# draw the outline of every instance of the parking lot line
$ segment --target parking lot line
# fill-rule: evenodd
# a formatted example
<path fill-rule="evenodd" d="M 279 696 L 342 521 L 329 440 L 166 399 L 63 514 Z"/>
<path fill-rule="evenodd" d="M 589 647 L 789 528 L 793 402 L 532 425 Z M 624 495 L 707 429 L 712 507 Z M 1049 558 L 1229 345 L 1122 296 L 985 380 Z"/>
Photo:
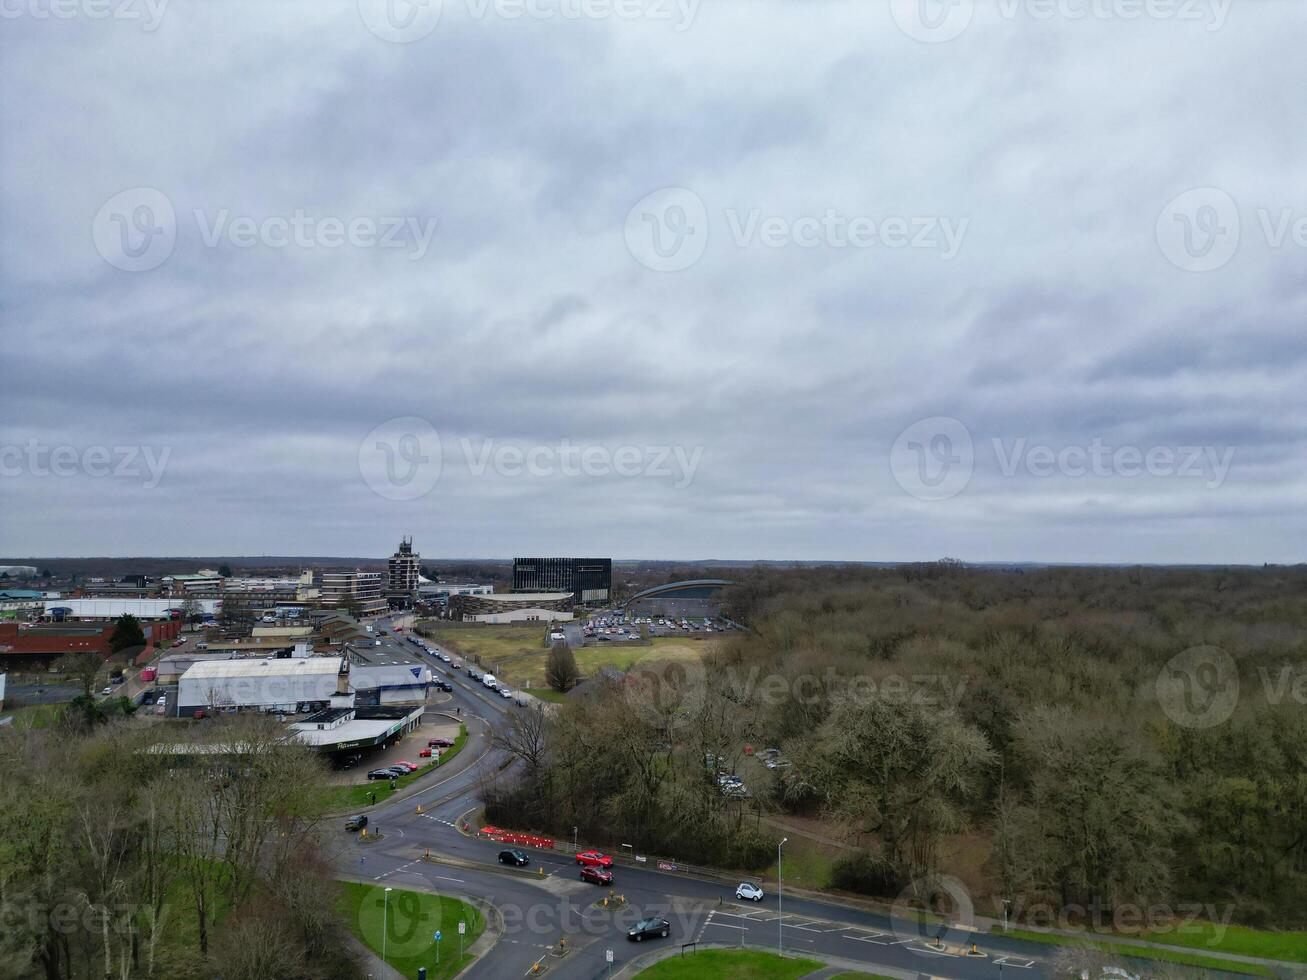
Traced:
<path fill-rule="evenodd" d="M 995 965 L 1001 964 L 1011 966 L 1018 968 L 1032 968 L 1035 962 L 1033 959 L 1027 960 L 1016 960 L 1008 956 L 1004 956 L 994 960 Z"/>

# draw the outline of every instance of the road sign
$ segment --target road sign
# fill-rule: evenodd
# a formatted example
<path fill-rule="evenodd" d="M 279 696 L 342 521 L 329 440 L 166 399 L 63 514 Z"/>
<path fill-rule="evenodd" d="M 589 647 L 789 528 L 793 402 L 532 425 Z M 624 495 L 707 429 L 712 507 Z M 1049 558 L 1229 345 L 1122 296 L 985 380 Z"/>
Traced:
<path fill-rule="evenodd" d="M 442 935 L 442 931 L 436 931 L 434 935 L 434 939 L 437 943 L 441 941 Z"/>
<path fill-rule="evenodd" d="M 463 920 L 458 923 L 458 931 L 459 935 L 463 935 L 466 931 L 466 924 Z"/>
<path fill-rule="evenodd" d="M 610 963 L 614 962 L 614 951 L 611 949 L 606 949 L 606 962 Z"/>

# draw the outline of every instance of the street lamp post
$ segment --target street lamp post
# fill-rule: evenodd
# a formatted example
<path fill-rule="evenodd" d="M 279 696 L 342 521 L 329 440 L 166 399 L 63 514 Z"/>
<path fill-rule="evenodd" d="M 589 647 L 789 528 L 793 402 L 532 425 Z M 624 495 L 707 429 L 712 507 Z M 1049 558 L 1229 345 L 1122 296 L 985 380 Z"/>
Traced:
<path fill-rule="evenodd" d="M 1008 908 L 1010 903 L 1010 899 L 1004 898 L 1003 900 L 1003 913 L 1004 917 L 1003 922 L 1003 928 L 1005 932 L 1008 931 Z"/>
<path fill-rule="evenodd" d="M 778 843 L 777 850 L 778 900 L 778 954 L 783 956 L 783 904 L 781 858 L 781 849 L 788 840 L 787 836 Z"/>
<path fill-rule="evenodd" d="M 384 888 L 383 901 L 383 962 L 387 962 L 386 952 L 388 933 L 388 897 L 392 889 L 390 886 Z"/>

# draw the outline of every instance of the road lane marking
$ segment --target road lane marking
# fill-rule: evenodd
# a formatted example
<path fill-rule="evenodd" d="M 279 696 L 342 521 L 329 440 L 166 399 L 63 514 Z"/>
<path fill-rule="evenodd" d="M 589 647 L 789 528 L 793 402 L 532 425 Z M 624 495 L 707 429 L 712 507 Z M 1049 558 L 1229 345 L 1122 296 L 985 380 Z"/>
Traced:
<path fill-rule="evenodd" d="M 995 965 L 1000 964 L 1016 967 L 1028 969 L 1033 967 L 1035 960 L 1031 959 L 1022 961 L 1015 960 L 1008 956 L 1004 956 L 994 960 Z"/>
<path fill-rule="evenodd" d="M 735 929 L 741 931 L 748 931 L 748 928 L 741 926 L 725 923 L 715 922 L 710 920 L 705 923 L 705 927 L 710 925 L 719 927 Z"/>

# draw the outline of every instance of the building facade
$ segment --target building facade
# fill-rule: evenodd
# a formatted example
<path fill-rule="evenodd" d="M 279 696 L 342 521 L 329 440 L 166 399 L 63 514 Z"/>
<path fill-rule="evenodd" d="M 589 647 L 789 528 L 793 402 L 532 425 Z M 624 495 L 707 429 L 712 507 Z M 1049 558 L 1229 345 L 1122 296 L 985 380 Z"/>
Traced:
<path fill-rule="evenodd" d="M 600 604 L 610 602 L 611 596 L 612 559 L 608 558 L 515 558 L 513 566 L 513 592 L 571 592 L 577 604 Z"/>
<path fill-rule="evenodd" d="M 505 623 L 538 621 L 546 622 L 571 620 L 574 616 L 573 610 L 574 598 L 571 592 L 550 592 L 546 593 L 500 593 L 488 595 L 458 595 L 449 597 L 451 617 L 467 622 Z"/>
<path fill-rule="evenodd" d="M 383 573 L 356 570 L 348 572 L 324 572 L 322 577 L 321 600 L 323 606 L 333 608 L 355 604 L 359 616 L 372 616 L 384 614 L 389 607 L 383 592 Z"/>
<path fill-rule="evenodd" d="M 419 571 L 420 555 L 413 551 L 411 536 L 402 538 L 398 549 L 390 558 L 388 564 L 388 583 L 387 590 L 390 595 L 412 597 L 418 590 L 420 576 Z"/>

